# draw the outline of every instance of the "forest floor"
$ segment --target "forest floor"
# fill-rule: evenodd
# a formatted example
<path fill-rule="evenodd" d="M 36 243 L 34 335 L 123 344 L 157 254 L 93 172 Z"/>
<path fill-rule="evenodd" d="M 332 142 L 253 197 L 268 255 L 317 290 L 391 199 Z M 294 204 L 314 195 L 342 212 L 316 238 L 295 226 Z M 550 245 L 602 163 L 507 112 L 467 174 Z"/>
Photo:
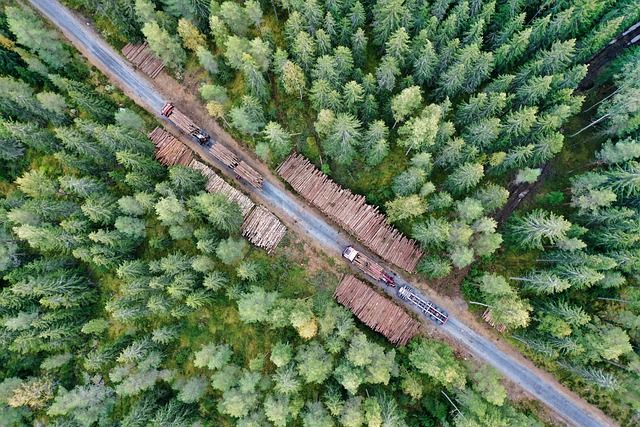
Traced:
<path fill-rule="evenodd" d="M 195 96 L 186 92 L 182 86 L 166 75 L 162 75 L 152 84 L 138 72 L 134 77 L 130 72 L 119 74 L 122 58 L 114 58 L 108 49 L 96 48 L 95 43 L 105 44 L 92 28 L 88 27 L 84 18 L 79 24 L 56 0 L 30 0 L 41 10 L 47 10 L 47 15 L 66 32 L 71 31 L 74 43 L 94 64 L 111 77 L 135 100 L 141 100 L 157 117 L 164 100 L 171 100 L 211 132 L 213 137 L 238 152 L 265 177 L 265 186 L 260 193 L 245 185 L 241 185 L 247 192 L 256 194 L 261 199 L 270 198 L 269 207 L 299 236 L 324 252 L 331 248 L 333 258 L 338 258 L 341 248 L 353 239 L 326 222 L 321 215 L 287 190 L 284 185 L 269 169 L 229 135 L 211 118 L 207 115 Z M 420 288 L 454 314 L 445 328 L 428 328 L 443 338 L 449 333 L 447 341 L 458 341 L 456 347 L 467 346 L 478 356 L 512 377 L 515 382 L 543 400 L 564 418 L 576 425 L 596 426 L 617 424 L 596 408 L 590 406 L 576 395 L 560 385 L 554 378 L 534 366 L 518 352 L 493 335 L 486 325 L 480 325 L 466 309 L 466 302 L 458 295 L 452 294 L 448 297 L 443 297 L 422 281 Z M 211 162 L 210 155 L 191 140 L 189 147 Z M 441 285 L 449 289 L 460 287 L 450 283 Z M 89 43 L 89 47 L 82 47 L 82 43 Z M 106 58 L 109 66 L 104 66 Z"/>

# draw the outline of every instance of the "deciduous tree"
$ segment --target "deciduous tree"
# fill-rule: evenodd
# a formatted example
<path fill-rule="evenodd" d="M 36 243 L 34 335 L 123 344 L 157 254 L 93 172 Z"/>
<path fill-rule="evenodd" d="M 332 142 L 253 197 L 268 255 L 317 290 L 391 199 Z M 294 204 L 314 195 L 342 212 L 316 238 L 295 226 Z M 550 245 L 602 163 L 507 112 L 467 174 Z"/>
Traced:
<path fill-rule="evenodd" d="M 247 245 L 246 241 L 243 239 L 236 239 L 229 237 L 228 239 L 221 241 L 218 245 L 216 250 L 216 254 L 221 261 L 226 264 L 231 265 L 235 264 L 241 260 L 244 256 L 244 252 Z"/>
<path fill-rule="evenodd" d="M 405 120 L 409 116 L 418 108 L 421 106 L 422 101 L 422 97 L 420 89 L 418 86 L 413 86 L 404 89 L 401 93 L 392 98 L 391 107 L 395 121 L 394 128 L 397 123 Z"/>
<path fill-rule="evenodd" d="M 395 222 L 416 217 L 425 213 L 427 206 L 426 202 L 418 195 L 414 194 L 415 195 L 397 197 L 393 200 L 386 203 L 385 206 L 387 210 L 387 217 L 390 222 Z"/>
<path fill-rule="evenodd" d="M 226 344 L 217 344 L 211 343 L 204 346 L 202 349 L 195 353 L 194 366 L 201 368 L 206 367 L 211 370 L 219 370 L 228 362 L 233 354 L 233 352 L 230 345 Z"/>

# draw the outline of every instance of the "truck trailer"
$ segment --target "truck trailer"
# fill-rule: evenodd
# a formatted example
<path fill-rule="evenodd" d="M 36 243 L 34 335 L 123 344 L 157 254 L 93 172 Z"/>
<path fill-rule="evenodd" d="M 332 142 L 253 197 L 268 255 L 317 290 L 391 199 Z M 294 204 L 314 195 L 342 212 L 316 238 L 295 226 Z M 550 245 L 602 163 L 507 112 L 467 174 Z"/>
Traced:
<path fill-rule="evenodd" d="M 391 275 L 386 273 L 380 265 L 368 257 L 351 246 L 347 246 L 343 251 L 342 256 L 356 266 L 362 272 L 377 281 L 382 281 L 386 285 L 394 287 L 396 286 L 395 281 Z"/>
<path fill-rule="evenodd" d="M 167 102 L 161 111 L 162 115 L 166 117 L 184 133 L 193 137 L 198 142 L 203 145 L 209 142 L 210 136 L 202 129 L 197 126 L 194 121 L 179 110 L 171 103 Z"/>
<path fill-rule="evenodd" d="M 443 326 L 447 321 L 449 317 L 449 313 L 437 306 L 432 302 L 424 298 L 420 295 L 412 288 L 409 286 L 402 286 L 396 291 L 399 297 L 410 302 L 420 310 L 424 314 L 430 318 L 434 322 L 441 326 Z"/>

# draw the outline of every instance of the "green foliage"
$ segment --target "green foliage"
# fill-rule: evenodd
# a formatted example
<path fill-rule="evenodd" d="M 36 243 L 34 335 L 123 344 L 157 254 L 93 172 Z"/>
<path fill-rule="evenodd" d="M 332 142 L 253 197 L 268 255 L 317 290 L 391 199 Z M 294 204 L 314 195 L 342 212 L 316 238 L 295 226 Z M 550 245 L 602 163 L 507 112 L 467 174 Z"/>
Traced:
<path fill-rule="evenodd" d="M 127 109 L 120 109 L 115 115 L 115 121 L 118 126 L 127 127 L 138 131 L 142 131 L 144 126 L 144 122 L 142 118 L 136 113 L 131 110 Z"/>
<path fill-rule="evenodd" d="M 238 309 L 240 317 L 243 321 L 249 323 L 260 322 L 264 322 L 269 319 L 269 312 L 275 303 L 278 296 L 277 292 L 267 292 L 263 289 L 255 286 L 251 288 L 251 293 L 245 293 L 238 298 Z"/>
<path fill-rule="evenodd" d="M 62 69 L 70 60 L 70 56 L 59 39 L 55 31 L 47 29 L 33 12 L 29 9 L 24 9 L 8 6 L 5 10 L 8 26 L 12 33 L 16 36 L 17 42 L 32 50 L 38 57 L 51 66 L 56 69 Z"/>
<path fill-rule="evenodd" d="M 212 343 L 205 346 L 195 354 L 194 362 L 194 366 L 202 368 L 206 367 L 211 370 L 219 370 L 229 361 L 233 353 L 230 346 L 227 344 L 216 344 Z"/>
<path fill-rule="evenodd" d="M 420 339 L 421 340 L 414 340 L 411 344 L 411 351 L 409 354 L 409 359 L 414 367 L 420 372 L 429 376 L 430 378 L 446 387 L 459 388 L 463 388 L 466 382 L 462 372 L 462 368 L 455 359 L 451 348 L 445 345 Z"/>
<path fill-rule="evenodd" d="M 228 239 L 221 241 L 218 245 L 216 249 L 216 256 L 225 264 L 231 265 L 235 264 L 241 260 L 244 256 L 244 252 L 246 248 L 247 244 L 244 239 L 236 239 L 229 237 Z"/>
<path fill-rule="evenodd" d="M 398 197 L 391 201 L 386 203 L 387 215 L 389 221 L 392 222 L 400 221 L 420 216 L 426 211 L 426 203 L 417 195 L 410 195 L 412 196 Z"/>
<path fill-rule="evenodd" d="M 68 392 L 64 391 L 58 393 L 54 401 L 47 411 L 47 415 L 71 415 L 80 425 L 89 427 L 97 422 L 101 423 L 105 422 L 115 402 L 113 389 L 106 387 L 100 382 L 82 387 L 79 386 Z"/>
<path fill-rule="evenodd" d="M 182 387 L 177 397 L 179 400 L 185 403 L 194 403 L 199 401 L 202 397 L 206 391 L 208 382 L 205 378 L 195 377 L 188 380 Z"/>
<path fill-rule="evenodd" d="M 186 55 L 180 43 L 175 36 L 173 36 L 164 29 L 160 27 L 156 21 L 149 21 L 151 22 L 146 22 L 142 28 L 142 32 L 154 53 L 169 67 L 180 68 L 184 63 L 186 59 Z"/>
<path fill-rule="evenodd" d="M 201 192 L 203 177 L 179 166 L 167 173 L 151 159 L 152 147 L 141 133 L 144 121 L 79 81 L 90 73 L 69 60 L 69 50 L 29 12 L 8 8 L 8 26 L 0 19 L 0 32 L 11 38 L 2 39 L 1 72 L 16 78 L 0 78 L 1 158 L 22 176 L 12 187 L 20 190 L 5 201 L 7 227 L 0 232 L 0 267 L 9 279 L 0 305 L 3 366 L 25 378 L 15 401 L 23 406 L 1 408 L 9 424 L 50 423 L 146 425 L 188 425 L 198 418 L 211 425 L 333 425 L 403 425 L 404 410 L 409 424 L 537 425 L 508 404 L 493 371 L 467 375 L 444 348 L 429 343 L 427 350 L 414 346 L 401 358 L 355 333 L 352 319 L 329 308 L 324 313 L 322 297 L 304 303 L 310 278 L 299 268 L 286 268 L 280 252 L 266 263 L 238 237 L 242 218 L 238 207 L 222 197 Z M 257 2 L 73 0 L 111 40 L 140 42 L 140 28 L 153 48 L 169 66 L 179 68 L 193 57 L 210 75 L 201 92 L 211 114 L 253 140 L 262 157 L 277 162 L 295 145 L 290 136 L 300 133 L 300 150 L 309 150 L 337 180 L 387 203 L 388 217 L 410 231 L 428 252 L 417 269 L 430 278 L 444 277 L 478 257 L 495 258 L 503 237 L 495 231 L 510 193 L 499 185 L 534 182 L 539 168 L 559 154 L 563 144 L 562 130 L 581 127 L 568 118 L 578 112 L 583 98 L 571 94 L 586 74 L 584 62 L 637 15 L 630 2 L 582 7 L 563 3 L 535 9 L 516 4 L 438 1 L 426 6 L 400 0 L 367 3 L 277 2 L 264 8 Z M 637 311 L 634 277 L 640 272 L 637 254 L 636 110 L 637 62 L 634 58 L 616 80 L 620 91 L 603 103 L 595 121 L 614 139 L 601 148 L 589 173 L 572 183 L 571 201 L 560 207 L 566 185 L 551 187 L 547 201 L 554 212 L 518 214 L 503 231 L 510 244 L 488 268 L 516 280 L 511 284 L 497 275 L 479 277 L 478 300 L 486 302 L 494 321 L 511 329 L 530 325 L 532 347 L 569 361 L 565 371 L 591 387 L 592 398 L 607 403 L 606 391 L 620 387 L 601 358 L 633 366 L 631 348 L 637 344 L 636 334 L 626 331 Z M 217 366 L 209 390 L 201 368 L 188 357 L 222 342 L 232 343 L 236 353 Z M 429 381 L 453 389 L 467 419 L 448 414 Z M 599 143 L 586 138 L 560 153 L 590 150 Z M 384 393 L 397 390 L 422 403 L 419 409 Z M 65 257 L 65 266 L 58 269 L 28 263 Z M 71 392 L 39 379 L 38 365 Z M 115 390 L 96 393 L 100 376 L 107 376 Z M 563 161 L 550 165 L 550 177 L 565 169 Z M 88 405 L 77 396 L 96 396 L 97 405 Z M 268 353 L 274 366 L 253 362 Z M 533 272 L 526 271 L 536 257 L 542 259 Z M 272 345 L 275 335 L 289 344 Z M 45 76 L 48 67 L 62 75 Z M 625 378 L 626 390 L 638 388 Z M 85 280 L 85 267 L 96 282 Z M 68 127 L 71 114 L 81 118 Z M 94 73 L 90 85 L 102 79 Z"/>

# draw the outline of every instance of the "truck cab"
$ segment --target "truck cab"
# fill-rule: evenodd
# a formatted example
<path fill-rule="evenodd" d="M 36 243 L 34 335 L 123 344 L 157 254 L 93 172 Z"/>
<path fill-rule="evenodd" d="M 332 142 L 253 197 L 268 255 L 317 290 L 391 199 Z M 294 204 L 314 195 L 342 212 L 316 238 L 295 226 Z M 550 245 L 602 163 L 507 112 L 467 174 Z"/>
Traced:
<path fill-rule="evenodd" d="M 389 275 L 385 273 L 383 273 L 381 277 L 381 281 L 387 285 L 395 288 L 396 286 L 394 278 Z"/>
<path fill-rule="evenodd" d="M 347 246 L 344 250 L 342 254 L 342 256 L 351 262 L 353 262 L 358 253 L 352 246 Z"/>
<path fill-rule="evenodd" d="M 210 137 L 203 129 L 199 129 L 199 130 L 195 132 L 192 134 L 201 145 L 203 145 L 209 142 L 210 138 Z"/>
<path fill-rule="evenodd" d="M 163 108 L 161 112 L 163 116 L 168 117 L 172 112 L 174 108 L 174 106 L 172 103 L 168 102 L 167 102 Z"/>

